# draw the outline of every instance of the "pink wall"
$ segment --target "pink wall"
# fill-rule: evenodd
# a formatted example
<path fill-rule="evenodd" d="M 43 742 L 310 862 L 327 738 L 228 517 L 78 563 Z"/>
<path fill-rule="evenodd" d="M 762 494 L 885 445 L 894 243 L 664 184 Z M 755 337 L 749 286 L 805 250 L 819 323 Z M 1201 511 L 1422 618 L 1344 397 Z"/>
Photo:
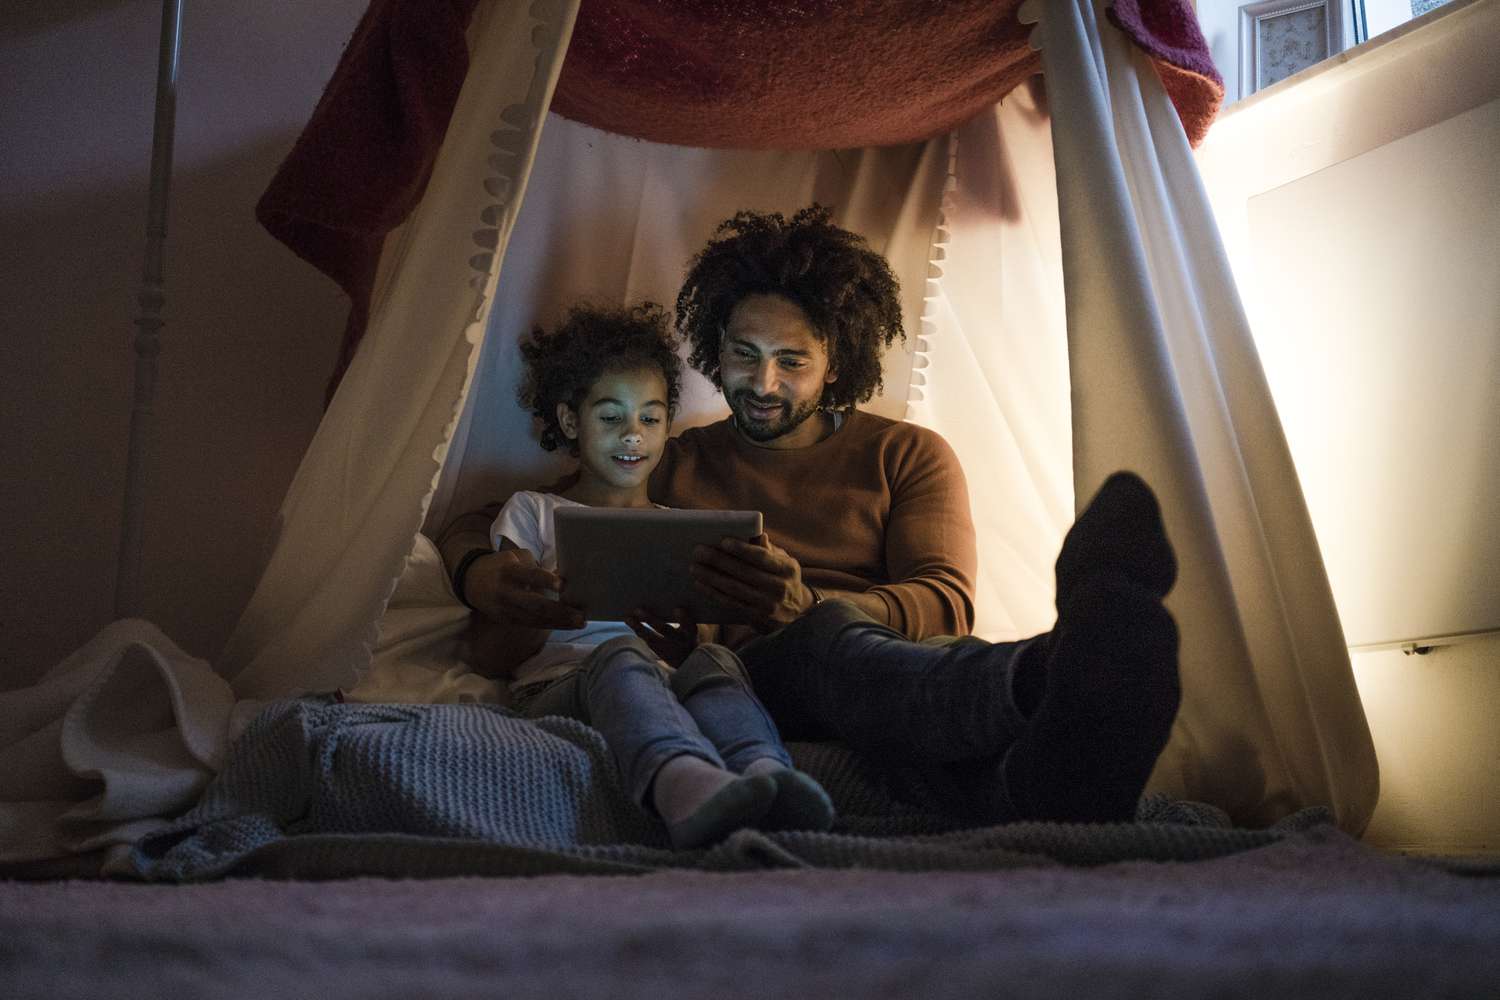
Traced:
<path fill-rule="evenodd" d="M 0 439 L 0 633 L 0 688 L 26 681 L 87 640 L 112 614 L 133 363 L 131 343 L 142 255 L 160 5 L 146 0 L 62 0 L 0 9 L 0 369 L 4 424 Z M 273 528 L 275 511 L 320 415 L 323 382 L 331 368 L 346 305 L 336 288 L 269 238 L 252 219 L 254 202 L 309 114 L 365 4 L 362 0 L 204 4 L 186 5 L 155 448 L 151 462 L 143 576 L 144 614 L 195 655 L 214 656 L 253 586 Z"/>

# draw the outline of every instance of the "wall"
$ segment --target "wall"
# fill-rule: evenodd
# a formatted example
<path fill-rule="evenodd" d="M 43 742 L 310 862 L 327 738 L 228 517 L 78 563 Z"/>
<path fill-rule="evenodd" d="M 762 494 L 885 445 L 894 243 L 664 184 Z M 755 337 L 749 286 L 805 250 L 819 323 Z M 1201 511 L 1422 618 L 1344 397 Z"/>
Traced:
<path fill-rule="evenodd" d="M 1494 170 L 1494 152 L 1500 149 L 1500 100 L 1494 100 L 1249 199 L 1250 255 L 1261 351 L 1282 420 L 1296 431 L 1292 444 L 1349 645 L 1367 646 L 1500 629 L 1500 520 L 1495 517 L 1494 494 L 1500 487 L 1500 449 L 1492 445 L 1500 420 L 1500 285 L 1495 279 L 1500 253 L 1500 174 Z"/>
<path fill-rule="evenodd" d="M 1460 2 L 1441 17 L 1400 29 L 1281 86 L 1248 99 L 1222 117 L 1199 152 L 1199 162 L 1274 390 L 1296 383 L 1285 369 L 1297 363 L 1298 352 L 1277 341 L 1283 332 L 1266 320 L 1266 292 L 1257 288 L 1249 200 L 1370 152 L 1421 139 L 1418 133 L 1500 100 L 1500 67 L 1489 52 L 1500 33 L 1500 1 Z M 1356 653 L 1352 662 L 1380 761 L 1382 793 L 1366 839 L 1392 848 L 1500 852 L 1500 730 L 1494 722 L 1500 701 L 1500 636 L 1435 649 L 1426 656 L 1405 656 L 1398 651 Z M 1488 365 L 1500 327 L 1500 314 L 1480 325 L 1469 345 L 1451 340 L 1441 350 L 1462 355 L 1433 359 L 1449 365 Z M 1328 253 L 1392 253 L 1409 235 L 1399 228 L 1364 235 L 1360 248 L 1345 247 L 1342 233 L 1326 225 L 1320 238 Z M 1452 436 L 1479 440 L 1471 452 L 1442 459 L 1479 470 L 1500 468 L 1495 437 L 1484 428 L 1456 427 Z M 1292 450 L 1318 430 L 1318 406 L 1278 397 Z M 1448 217 L 1488 209 L 1487 196 L 1479 185 L 1440 191 Z M 1460 262 L 1477 249 L 1429 227 L 1421 234 L 1433 251 Z M 1480 504 L 1500 493 L 1500 482 L 1477 482 L 1467 494 Z M 1471 553 L 1471 564 L 1456 569 L 1494 580 L 1494 567 Z M 1336 506 L 1313 515 L 1320 534 L 1335 531 Z M 1380 211 L 1382 190 L 1364 189 L 1344 192 Z M 1379 498 L 1353 493 L 1344 498 L 1345 511 L 1359 512 Z M 1343 205 L 1306 219 L 1313 232 Z M 1397 518 L 1380 529 L 1398 535 L 1408 528 Z M 1453 442 L 1435 439 L 1429 443 L 1435 456 Z M 1348 442 L 1350 449 L 1369 449 L 1369 438 Z M 1410 467 L 1390 470 L 1395 476 L 1421 475 Z M 1335 587 L 1335 598 L 1343 604 L 1351 596 Z M 1443 409 L 1424 399 L 1424 409 Z"/>
<path fill-rule="evenodd" d="M 0 688 L 28 681 L 111 620 L 133 367 L 132 338 L 143 246 L 161 4 L 154 0 L 59 0 L 0 7 L 0 261 L 0 392 L 6 415 L 0 441 L 0 603 Z M 144 553 L 144 614 L 195 655 L 214 655 L 254 584 L 278 504 L 321 413 L 322 386 L 334 359 L 346 305 L 336 288 L 265 235 L 252 218 L 253 204 L 306 119 L 366 3 L 361 0 L 324 0 L 316 5 L 276 0 L 253 4 L 186 4 L 160 381 Z"/>
<path fill-rule="evenodd" d="M 1459 645 L 1433 648 L 1427 655 L 1405 655 L 1398 649 L 1354 655 L 1355 677 L 1370 724 L 1381 770 L 1382 794 L 1365 839 L 1394 849 L 1500 855 L 1500 658 L 1500 637 L 1493 636 Z"/>

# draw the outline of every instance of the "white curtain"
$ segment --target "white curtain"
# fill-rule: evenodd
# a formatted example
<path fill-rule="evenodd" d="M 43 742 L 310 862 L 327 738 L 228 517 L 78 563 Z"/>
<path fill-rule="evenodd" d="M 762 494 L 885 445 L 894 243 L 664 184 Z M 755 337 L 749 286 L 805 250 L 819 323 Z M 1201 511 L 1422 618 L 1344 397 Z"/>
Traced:
<path fill-rule="evenodd" d="M 1068 361 L 1056 187 L 1049 121 L 1033 87 L 1022 87 L 957 131 L 952 145 L 951 176 L 942 205 L 942 219 L 907 418 L 940 432 L 960 456 L 968 482 L 979 556 L 974 633 L 991 640 L 1024 638 L 1049 629 L 1055 619 L 1053 563 L 1073 513 Z"/>
<path fill-rule="evenodd" d="M 424 516 L 457 418 L 545 117 L 580 0 L 499 0 L 478 7 L 469 34 L 473 59 L 424 198 L 404 227 L 387 242 L 366 335 L 305 456 L 280 511 L 279 532 L 267 567 L 218 664 L 239 697 L 274 697 L 353 685 L 368 665 L 378 620 L 398 580 Z"/>
<path fill-rule="evenodd" d="M 1171 739 L 1153 777 L 1153 788 L 1219 804 L 1241 822 L 1266 822 L 1301 804 L 1328 804 L 1346 830 L 1363 830 L 1379 794 L 1376 760 L 1323 565 L 1277 416 L 1198 174 L 1172 106 L 1147 59 L 1086 0 L 1030 2 L 1022 19 L 1040 18 L 1032 43 L 1041 48 L 1053 125 L 1072 387 L 1074 486 L 1082 504 L 1115 468 L 1136 469 L 1157 489 L 1182 569 L 1169 603 L 1181 627 L 1184 703 Z"/>

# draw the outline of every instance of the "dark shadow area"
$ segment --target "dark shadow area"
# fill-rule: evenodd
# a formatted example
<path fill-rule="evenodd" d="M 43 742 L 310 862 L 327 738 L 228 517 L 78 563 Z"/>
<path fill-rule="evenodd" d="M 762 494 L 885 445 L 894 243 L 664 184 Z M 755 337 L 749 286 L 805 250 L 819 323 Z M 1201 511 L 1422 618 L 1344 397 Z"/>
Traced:
<path fill-rule="evenodd" d="M 17 4 L 7 4 L 0 13 L 0 40 L 21 38 L 108 11 L 127 6 L 147 6 L 160 10 L 161 3 L 147 3 L 142 0 L 31 0 Z"/>
<path fill-rule="evenodd" d="M 201 169 L 178 173 L 173 180 L 159 374 L 148 475 L 142 586 L 145 616 L 194 655 L 215 656 L 256 582 L 276 510 L 322 413 L 322 388 L 335 357 L 347 306 L 339 290 L 257 227 L 252 206 L 293 140 L 287 135 L 250 144 Z M 144 244 L 146 179 L 143 173 L 126 183 L 52 195 L 0 218 L 9 274 L 0 299 L 0 327 L 12 332 L 1 371 L 8 416 L 0 458 L 12 472 L 0 493 L 0 515 L 6 527 L 3 587 L 7 602 L 0 638 L 10 655 L 0 688 L 30 681 L 111 621 L 135 358 L 132 346 Z"/>

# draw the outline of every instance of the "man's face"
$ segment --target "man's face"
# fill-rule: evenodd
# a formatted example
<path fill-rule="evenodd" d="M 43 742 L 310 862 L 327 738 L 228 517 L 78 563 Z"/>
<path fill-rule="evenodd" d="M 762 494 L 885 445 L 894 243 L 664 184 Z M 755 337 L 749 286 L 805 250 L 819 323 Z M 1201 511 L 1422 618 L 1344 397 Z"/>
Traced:
<path fill-rule="evenodd" d="M 804 310 L 780 295 L 760 294 L 743 298 L 732 311 L 720 344 L 720 375 L 724 395 L 734 415 L 738 429 L 751 442 L 770 448 L 796 448 L 817 442 L 822 436 L 821 422 L 807 420 L 817 412 L 824 388 L 838 376 L 830 367 L 826 346 L 819 340 Z"/>

